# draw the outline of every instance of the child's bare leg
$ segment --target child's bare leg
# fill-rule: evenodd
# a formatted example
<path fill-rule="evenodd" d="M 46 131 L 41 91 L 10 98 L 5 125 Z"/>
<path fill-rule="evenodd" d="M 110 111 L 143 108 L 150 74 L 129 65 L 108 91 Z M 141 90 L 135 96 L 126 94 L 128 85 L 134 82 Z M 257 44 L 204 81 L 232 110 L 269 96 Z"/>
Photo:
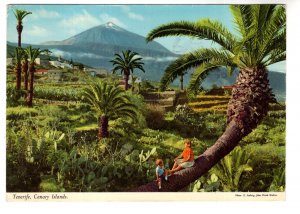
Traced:
<path fill-rule="evenodd" d="M 175 172 L 180 170 L 181 169 L 183 168 L 179 165 L 177 165 L 177 167 L 173 169 L 172 167 L 172 170 L 169 171 L 170 175 L 171 174 Z"/>
<path fill-rule="evenodd" d="M 161 181 L 160 177 L 157 181 L 158 185 L 158 188 L 161 189 Z"/>
<path fill-rule="evenodd" d="M 178 165 L 175 161 L 174 164 L 172 168 L 172 170 L 178 167 Z"/>

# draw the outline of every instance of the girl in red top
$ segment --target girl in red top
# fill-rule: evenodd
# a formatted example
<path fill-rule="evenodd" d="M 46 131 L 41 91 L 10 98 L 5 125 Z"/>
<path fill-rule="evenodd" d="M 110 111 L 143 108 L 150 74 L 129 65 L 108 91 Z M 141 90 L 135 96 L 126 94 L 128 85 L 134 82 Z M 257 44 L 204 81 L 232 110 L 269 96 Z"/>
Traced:
<path fill-rule="evenodd" d="M 192 167 L 194 164 L 194 154 L 192 149 L 191 148 L 191 142 L 189 139 L 185 139 L 184 142 L 185 148 L 181 154 L 177 157 L 174 160 L 174 164 L 172 168 L 169 172 L 169 173 L 173 173 L 183 168 L 185 168 Z"/>

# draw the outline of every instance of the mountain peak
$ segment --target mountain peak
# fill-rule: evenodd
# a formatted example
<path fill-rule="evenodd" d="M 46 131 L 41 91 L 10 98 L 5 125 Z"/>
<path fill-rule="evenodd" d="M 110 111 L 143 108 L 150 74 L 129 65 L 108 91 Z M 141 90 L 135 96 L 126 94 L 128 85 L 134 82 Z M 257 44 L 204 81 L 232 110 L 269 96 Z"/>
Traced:
<path fill-rule="evenodd" d="M 110 29 L 116 30 L 119 31 L 123 30 L 123 31 L 125 30 L 115 24 L 112 22 L 111 21 L 107 22 L 105 25 L 104 23 L 105 28 Z"/>
<path fill-rule="evenodd" d="M 112 22 L 107 22 L 106 25 L 108 27 L 112 27 L 117 26 Z"/>

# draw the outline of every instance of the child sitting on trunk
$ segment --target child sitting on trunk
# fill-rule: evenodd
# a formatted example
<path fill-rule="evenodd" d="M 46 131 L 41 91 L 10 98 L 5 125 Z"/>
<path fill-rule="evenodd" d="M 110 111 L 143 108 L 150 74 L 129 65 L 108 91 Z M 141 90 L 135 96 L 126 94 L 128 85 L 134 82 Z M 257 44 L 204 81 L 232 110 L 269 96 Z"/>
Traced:
<path fill-rule="evenodd" d="M 164 178 L 167 182 L 168 178 L 168 169 L 167 171 L 164 167 L 163 160 L 161 159 L 157 159 L 156 162 L 156 181 L 158 185 L 158 188 L 161 189 L 162 178 Z"/>
<path fill-rule="evenodd" d="M 174 160 L 174 164 L 172 168 L 169 172 L 171 174 L 172 174 L 177 171 L 181 170 L 183 168 L 188 168 L 193 166 L 194 164 L 194 154 L 192 148 L 192 144 L 190 140 L 189 139 L 185 139 L 184 142 L 185 148 L 181 154 L 177 157 Z"/>

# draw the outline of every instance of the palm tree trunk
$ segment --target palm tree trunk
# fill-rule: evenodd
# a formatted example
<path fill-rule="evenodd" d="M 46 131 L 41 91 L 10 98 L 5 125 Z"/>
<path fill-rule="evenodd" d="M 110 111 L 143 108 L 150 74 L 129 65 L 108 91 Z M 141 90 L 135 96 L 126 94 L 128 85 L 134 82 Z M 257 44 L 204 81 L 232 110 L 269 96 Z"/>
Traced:
<path fill-rule="evenodd" d="M 267 72 L 265 68 L 252 68 L 250 69 L 242 69 L 236 83 L 233 87 L 232 96 L 228 106 L 227 121 L 227 126 L 224 132 L 214 145 L 207 149 L 195 162 L 194 166 L 177 172 L 169 178 L 169 182 L 162 183 L 162 191 L 172 192 L 180 190 L 203 175 L 237 146 L 240 140 L 252 131 L 261 121 L 268 111 L 268 104 L 272 96 L 267 76 Z M 158 191 L 156 182 L 152 182 L 145 185 L 132 189 L 133 192 L 145 192 Z"/>
<path fill-rule="evenodd" d="M 124 74 L 125 88 L 125 90 L 128 90 L 129 86 L 128 84 L 129 78 L 129 74 Z"/>
<path fill-rule="evenodd" d="M 243 137 L 241 131 L 235 121 L 232 121 L 227 127 L 225 131 L 221 137 L 217 140 L 215 144 L 206 150 L 199 158 L 195 160 L 195 163 L 193 167 L 181 170 L 177 172 L 168 178 L 168 182 L 163 182 L 161 191 L 172 192 L 178 191 L 182 189 L 200 177 L 216 164 L 226 155 L 231 152 Z M 145 185 L 135 188 L 130 191 L 134 192 L 152 192 L 158 191 L 157 185 L 155 181 Z"/>
<path fill-rule="evenodd" d="M 180 74 L 180 88 L 182 92 L 183 90 L 183 75 L 184 77 L 183 73 L 181 76 Z"/>
<path fill-rule="evenodd" d="M 28 88 L 28 61 L 25 61 L 23 64 L 22 69 L 24 77 L 24 88 L 27 92 Z"/>
<path fill-rule="evenodd" d="M 27 96 L 27 105 L 28 107 L 32 107 L 33 98 L 34 82 L 34 72 L 35 70 L 34 65 L 30 64 L 29 68 L 30 80 L 29 88 Z"/>
<path fill-rule="evenodd" d="M 102 115 L 100 118 L 100 124 L 99 131 L 98 135 L 99 139 L 108 137 L 109 136 L 108 129 L 108 117 L 106 115 Z"/>
<path fill-rule="evenodd" d="M 19 90 L 21 89 L 21 63 L 17 62 L 16 67 L 16 89 Z"/>
<path fill-rule="evenodd" d="M 268 111 L 269 102 L 273 99 L 272 91 L 269 85 L 268 74 L 266 69 L 257 67 L 258 68 L 246 68 L 241 70 L 236 83 L 233 87 L 232 92 L 232 96 L 230 100 L 228 105 L 227 116 L 227 123 L 233 120 L 236 120 L 245 136 L 251 132 L 262 120 L 266 115 Z"/>
<path fill-rule="evenodd" d="M 21 35 L 23 28 L 22 24 L 20 23 L 22 22 L 18 22 L 18 25 L 16 27 L 18 34 L 18 47 L 21 47 Z"/>

